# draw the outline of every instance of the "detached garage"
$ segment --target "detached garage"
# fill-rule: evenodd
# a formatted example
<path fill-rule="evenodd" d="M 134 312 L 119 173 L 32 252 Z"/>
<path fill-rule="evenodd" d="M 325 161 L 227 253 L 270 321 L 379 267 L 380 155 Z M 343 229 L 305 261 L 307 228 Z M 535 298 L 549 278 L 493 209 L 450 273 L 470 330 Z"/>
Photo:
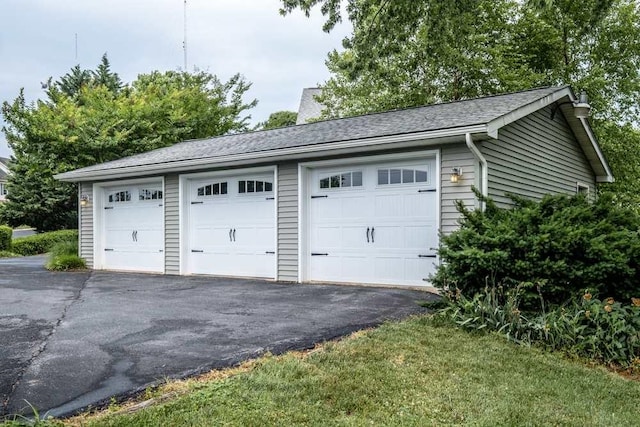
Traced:
<path fill-rule="evenodd" d="M 593 135 L 585 113 L 585 103 L 580 103 L 570 87 L 551 87 L 522 92 L 261 131 L 185 142 L 169 147 L 61 174 L 57 178 L 79 184 L 79 197 L 87 202 L 80 207 L 80 255 L 95 269 L 262 278 L 294 282 L 325 282 L 408 286 L 426 286 L 428 277 L 438 264 L 437 250 L 440 233 L 449 233 L 458 227 L 455 201 L 479 208 L 472 191 L 473 186 L 505 207 L 509 204 L 506 192 L 536 199 L 547 193 L 595 193 L 596 182 L 613 182 L 613 177 Z"/>

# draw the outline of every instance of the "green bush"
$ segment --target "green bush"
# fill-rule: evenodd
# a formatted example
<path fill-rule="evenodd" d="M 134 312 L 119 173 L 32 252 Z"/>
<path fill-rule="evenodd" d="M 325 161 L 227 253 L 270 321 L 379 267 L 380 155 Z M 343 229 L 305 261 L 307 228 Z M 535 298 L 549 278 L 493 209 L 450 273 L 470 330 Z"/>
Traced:
<path fill-rule="evenodd" d="M 10 227 L 6 226 L 0 225 L 0 251 L 5 250 L 9 250 L 11 247 L 12 239 L 12 235 L 13 231 Z"/>
<path fill-rule="evenodd" d="M 457 204 L 462 216 L 460 229 L 448 236 L 442 236 L 439 253 L 443 262 L 431 279 L 434 286 L 443 290 L 459 288 L 465 295 L 473 296 L 488 286 L 501 286 L 507 290 L 522 286 L 521 307 L 526 310 L 539 310 L 541 299 L 553 305 L 564 304 L 587 287 L 598 294 L 609 295 L 621 301 L 636 296 L 640 282 L 640 217 L 631 210 L 617 206 L 608 198 L 603 197 L 593 203 L 580 196 L 545 196 L 539 203 L 512 196 L 515 206 L 511 209 L 498 209 L 491 200 L 484 200 L 487 206 L 485 212 L 467 210 L 461 202 Z"/>
<path fill-rule="evenodd" d="M 0 250 L 0 258 L 8 258 L 21 257 L 21 255 L 10 251 L 4 250 Z"/>
<path fill-rule="evenodd" d="M 60 230 L 57 231 L 42 233 L 20 238 L 14 239 L 12 245 L 12 251 L 19 254 L 26 256 L 48 253 L 56 243 L 63 241 L 78 240 L 78 234 L 77 230 Z"/>
<path fill-rule="evenodd" d="M 64 255 L 52 256 L 46 266 L 47 270 L 62 271 L 78 269 L 82 269 L 86 268 L 85 261 L 77 255 L 62 254 Z"/>
<path fill-rule="evenodd" d="M 72 235 L 62 240 L 58 241 L 50 248 L 49 255 L 49 260 L 46 266 L 46 269 L 60 271 L 87 268 L 84 260 L 78 256 L 78 243 L 77 236 Z"/>

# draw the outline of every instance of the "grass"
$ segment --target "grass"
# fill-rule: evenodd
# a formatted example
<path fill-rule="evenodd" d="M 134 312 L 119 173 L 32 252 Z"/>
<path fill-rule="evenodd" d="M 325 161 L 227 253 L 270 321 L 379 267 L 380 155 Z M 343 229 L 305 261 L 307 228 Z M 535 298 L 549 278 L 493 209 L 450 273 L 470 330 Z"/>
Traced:
<path fill-rule="evenodd" d="M 288 425 L 402 425 L 413 426 L 436 425 L 518 426 L 571 425 L 580 426 L 603 425 L 637 425 L 640 382 L 630 380 L 600 368 L 588 367 L 581 363 L 567 360 L 559 355 L 514 345 L 495 335 L 474 335 L 448 326 L 436 326 L 427 316 L 396 323 L 389 323 L 377 329 L 357 334 L 343 341 L 328 343 L 316 351 L 264 357 L 242 368 L 166 385 L 156 393 L 171 392 L 178 395 L 167 402 L 125 415 L 101 414 L 66 420 L 67 424 L 89 426 L 137 426 L 226 425 L 249 426 Z"/>

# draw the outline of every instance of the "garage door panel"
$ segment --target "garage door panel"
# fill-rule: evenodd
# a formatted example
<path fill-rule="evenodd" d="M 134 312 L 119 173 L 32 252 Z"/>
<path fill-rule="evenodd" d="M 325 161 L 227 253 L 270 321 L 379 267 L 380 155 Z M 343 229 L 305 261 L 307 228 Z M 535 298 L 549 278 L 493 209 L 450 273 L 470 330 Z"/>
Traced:
<path fill-rule="evenodd" d="M 161 182 L 149 184 L 134 184 L 123 186 L 105 188 L 102 193 L 104 208 L 101 220 L 101 236 L 98 241 L 102 248 L 102 268 L 113 270 L 152 272 L 164 272 L 164 231 L 162 189 Z M 150 201 L 147 197 L 154 197 Z"/>
<path fill-rule="evenodd" d="M 341 174 L 337 168 L 310 170 L 311 195 L 324 195 L 328 197 L 310 199 L 308 232 L 310 252 L 331 254 L 325 257 L 309 256 L 308 276 L 311 280 L 414 285 L 424 285 L 423 279 L 432 271 L 434 258 L 419 258 L 419 255 L 428 256 L 435 254 L 430 248 L 437 246 L 438 238 L 437 228 L 438 194 L 434 185 L 436 175 L 435 158 L 402 162 L 344 166 L 341 170 L 362 171 L 362 185 L 355 187 L 343 186 L 339 180 L 330 180 L 327 188 L 326 177 Z M 324 188 L 317 188 L 322 179 L 325 179 Z"/>
<path fill-rule="evenodd" d="M 275 205 L 273 189 L 273 174 L 268 175 L 238 175 L 193 181 L 189 181 L 188 222 L 186 272 L 190 273 L 232 276 L 273 278 L 275 274 Z M 214 194 L 206 189 L 209 184 L 226 182 L 225 194 Z M 205 191 L 199 193 L 197 189 L 205 187 Z"/>

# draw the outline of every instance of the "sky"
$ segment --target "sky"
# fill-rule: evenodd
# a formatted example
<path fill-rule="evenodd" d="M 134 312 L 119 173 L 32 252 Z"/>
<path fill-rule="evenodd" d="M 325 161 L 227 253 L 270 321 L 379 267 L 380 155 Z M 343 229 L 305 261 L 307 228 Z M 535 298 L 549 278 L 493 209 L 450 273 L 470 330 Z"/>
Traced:
<path fill-rule="evenodd" d="M 26 99 L 32 101 L 45 95 L 40 83 L 52 76 L 55 81 L 78 63 L 82 68 L 95 69 L 104 53 L 108 54 L 112 69 L 126 82 L 134 80 L 139 73 L 184 69 L 184 0 L 0 0 L 0 102 L 13 100 L 24 87 Z M 322 32 L 323 17 L 318 10 L 308 19 L 299 10 L 283 18 L 279 13 L 280 0 L 187 0 L 187 69 L 193 71 L 194 67 L 215 74 L 224 81 L 239 71 L 253 85 L 245 100 L 258 99 L 258 106 L 250 111 L 253 123 L 263 121 L 273 112 L 283 110 L 297 111 L 303 87 L 316 87 L 330 77 L 325 65 L 327 52 L 341 48 L 341 41 L 351 29 L 345 23 L 329 34 Z M 7 156 L 11 153 L 2 132 L 0 136 L 0 156 Z"/>

